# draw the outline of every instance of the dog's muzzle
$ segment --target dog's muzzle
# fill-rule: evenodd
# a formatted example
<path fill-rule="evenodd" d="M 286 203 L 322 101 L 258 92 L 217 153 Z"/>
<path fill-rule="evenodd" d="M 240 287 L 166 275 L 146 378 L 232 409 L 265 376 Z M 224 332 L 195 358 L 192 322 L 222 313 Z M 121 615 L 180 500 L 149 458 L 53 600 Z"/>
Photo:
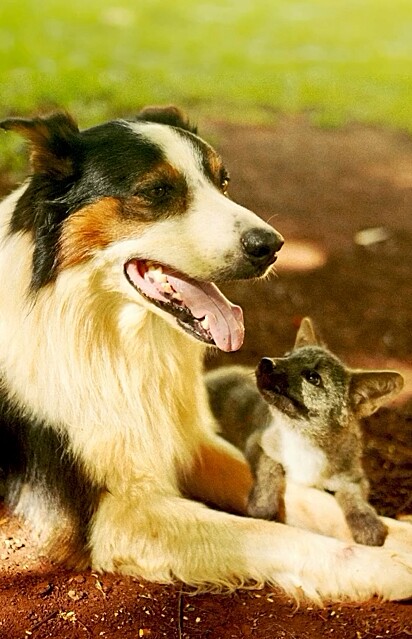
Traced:
<path fill-rule="evenodd" d="M 173 266 L 135 257 L 129 260 L 124 266 L 125 275 L 130 284 L 147 300 L 165 312 L 174 317 L 179 327 L 195 338 L 207 344 L 214 345 L 226 352 L 238 350 L 243 342 L 244 334 L 243 313 L 239 306 L 231 304 L 213 282 L 197 279 L 177 270 Z M 258 277 L 264 274 L 275 261 L 277 252 L 283 244 L 283 238 L 268 226 L 249 229 L 242 234 L 240 241 L 243 255 L 241 265 L 236 265 L 229 279 L 227 272 L 223 281 L 239 277 L 243 278 Z"/>

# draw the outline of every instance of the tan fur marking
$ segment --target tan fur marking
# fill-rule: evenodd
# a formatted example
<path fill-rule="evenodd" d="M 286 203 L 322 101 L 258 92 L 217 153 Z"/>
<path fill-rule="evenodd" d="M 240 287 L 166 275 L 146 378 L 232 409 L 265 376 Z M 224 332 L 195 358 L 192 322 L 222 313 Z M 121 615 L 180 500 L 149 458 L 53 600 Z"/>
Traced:
<path fill-rule="evenodd" d="M 200 449 L 200 453 L 196 459 L 195 463 L 185 481 L 186 490 L 191 496 L 204 502 L 216 505 L 223 509 L 242 514 L 246 513 L 247 500 L 253 483 L 252 475 L 247 462 L 232 456 L 229 451 L 215 447 L 203 445 Z"/>
<path fill-rule="evenodd" d="M 91 563 L 91 555 L 90 548 L 84 542 L 77 533 L 77 527 L 76 522 L 67 517 L 67 521 L 61 520 L 59 523 L 59 528 L 54 531 L 49 540 L 43 547 L 43 552 L 49 557 L 52 562 L 78 571 L 87 569 Z M 101 489 L 99 500 L 99 504 L 107 493 L 106 489 Z"/>
<path fill-rule="evenodd" d="M 139 181 L 135 184 L 135 194 L 127 199 L 123 202 L 123 213 L 125 218 L 136 218 L 136 209 L 140 217 L 146 220 L 163 218 L 166 214 L 168 217 L 186 212 L 190 202 L 190 198 L 185 177 L 180 171 L 165 161 L 161 161 L 147 173 L 140 177 Z M 150 189 L 162 186 L 163 182 L 167 186 L 171 186 L 173 190 L 172 196 L 162 200 L 156 201 L 156 197 L 151 202 L 150 193 Z"/>
<path fill-rule="evenodd" d="M 221 159 L 215 152 L 211 152 L 208 158 L 212 172 L 217 176 L 220 176 L 220 172 L 221 172 L 223 164 Z"/>
<path fill-rule="evenodd" d="M 73 539 L 69 531 L 66 531 L 54 538 L 53 543 L 46 547 L 47 551 L 47 555 L 51 561 L 57 564 L 63 565 L 76 570 L 84 570 L 90 566 L 90 551 L 82 544 Z"/>
<path fill-rule="evenodd" d="M 155 184 L 157 180 L 164 180 L 168 181 L 172 184 L 175 183 L 182 178 L 182 176 L 178 169 L 177 169 L 168 162 L 166 161 L 159 161 L 156 165 L 152 167 L 150 171 L 146 172 L 143 176 L 141 176 L 137 185 L 141 187 L 147 186 L 151 184 Z"/>
<path fill-rule="evenodd" d="M 69 138 L 78 132 L 78 128 L 76 123 L 72 117 L 66 112 L 57 112 L 48 116 L 27 120 L 19 118 L 9 118 L 2 123 L 2 127 L 6 130 L 12 130 L 21 135 L 29 141 L 31 146 L 30 158 L 32 166 L 35 172 L 43 173 L 44 172 L 56 175 L 68 175 L 71 173 L 73 166 L 72 160 L 68 154 L 55 153 L 55 140 L 59 137 L 64 140 Z"/>
<path fill-rule="evenodd" d="M 222 160 L 218 154 L 212 149 L 210 149 L 207 154 L 207 158 L 210 172 L 214 177 L 216 181 L 217 185 L 220 185 L 221 173 L 223 166 Z"/>
<path fill-rule="evenodd" d="M 58 175 L 69 175 L 73 168 L 73 161 L 69 158 L 56 158 L 55 155 L 46 148 L 39 145 L 40 146 L 33 146 L 30 155 L 30 161 L 32 166 L 38 171 Z"/>
<path fill-rule="evenodd" d="M 126 238 L 133 235 L 137 235 L 142 224 L 136 220 L 122 219 L 120 212 L 122 204 L 116 199 L 112 197 L 106 197 L 81 209 L 69 217 L 64 224 L 60 241 L 59 266 L 62 269 L 76 265 L 90 258 L 93 253 L 102 249 L 112 243 Z"/>

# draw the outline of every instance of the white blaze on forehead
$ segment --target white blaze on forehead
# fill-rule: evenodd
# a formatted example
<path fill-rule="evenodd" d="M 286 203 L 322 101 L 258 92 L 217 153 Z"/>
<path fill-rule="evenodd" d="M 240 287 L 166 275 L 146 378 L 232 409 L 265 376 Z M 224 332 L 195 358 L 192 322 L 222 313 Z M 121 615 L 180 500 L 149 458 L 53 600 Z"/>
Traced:
<path fill-rule="evenodd" d="M 127 123 L 131 129 L 149 141 L 159 146 L 163 152 L 168 163 L 182 173 L 193 188 L 192 193 L 193 203 L 189 214 L 192 218 L 191 223 L 210 236 L 210 227 L 216 225 L 216 233 L 237 233 L 247 230 L 252 227 L 259 228 L 270 228 L 265 222 L 250 211 L 226 197 L 211 182 L 204 171 L 202 152 L 190 138 L 190 135 L 181 135 L 172 127 L 156 123 L 143 122 Z M 202 140 L 201 142 L 208 149 L 207 143 Z M 238 228 L 235 230 L 235 222 Z"/>
<path fill-rule="evenodd" d="M 157 145 L 163 151 L 166 161 L 191 181 L 198 182 L 200 179 L 205 180 L 205 175 L 202 163 L 202 155 L 200 151 L 190 139 L 190 134 L 186 135 L 181 135 L 172 127 L 162 124 L 146 122 L 127 123 L 133 131 L 144 137 L 147 141 Z"/>

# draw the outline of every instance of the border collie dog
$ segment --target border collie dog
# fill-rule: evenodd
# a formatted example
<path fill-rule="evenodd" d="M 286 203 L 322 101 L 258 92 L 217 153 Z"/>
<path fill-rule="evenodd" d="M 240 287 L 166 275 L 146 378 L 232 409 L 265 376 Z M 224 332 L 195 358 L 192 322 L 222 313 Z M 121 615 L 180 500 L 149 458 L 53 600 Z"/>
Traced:
<path fill-rule="evenodd" d="M 326 598 L 361 600 L 376 594 L 389 599 L 412 597 L 412 526 L 386 519 L 389 533 L 383 548 L 356 546 L 332 496 L 306 488 L 289 485 L 286 496 L 287 525 L 244 517 L 253 478 L 241 453 L 218 437 L 208 404 L 202 373 L 202 360 L 207 344 L 229 352 L 240 348 L 243 338 L 242 310 L 228 301 L 213 282 L 261 277 L 269 271 L 283 242 L 281 235 L 251 212 L 230 200 L 227 193 L 229 177 L 217 152 L 201 139 L 176 107 L 147 108 L 132 120 L 116 120 L 82 131 L 65 112 L 32 119 L 8 118 L 0 127 L 20 134 L 31 143 L 31 173 L 26 182 L 0 204 L 0 357 L 1 379 L 0 468 L 5 500 L 34 530 L 44 554 L 67 565 L 122 573 L 164 583 L 177 579 L 199 588 L 233 588 L 248 583 L 276 583 L 288 593 L 318 601 Z"/>

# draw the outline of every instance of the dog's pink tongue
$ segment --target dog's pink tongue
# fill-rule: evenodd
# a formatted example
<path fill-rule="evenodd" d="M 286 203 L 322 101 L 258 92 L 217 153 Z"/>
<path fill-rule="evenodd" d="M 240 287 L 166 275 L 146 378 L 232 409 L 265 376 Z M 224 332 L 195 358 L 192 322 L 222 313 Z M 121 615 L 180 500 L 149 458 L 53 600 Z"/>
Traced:
<path fill-rule="evenodd" d="M 213 283 L 196 281 L 189 278 L 181 279 L 168 274 L 168 280 L 174 289 L 181 294 L 185 304 L 190 310 L 194 317 L 200 319 L 207 317 L 209 321 L 209 330 L 217 347 L 226 352 L 238 350 L 243 345 L 244 334 L 243 313 L 241 307 L 232 304 Z"/>

